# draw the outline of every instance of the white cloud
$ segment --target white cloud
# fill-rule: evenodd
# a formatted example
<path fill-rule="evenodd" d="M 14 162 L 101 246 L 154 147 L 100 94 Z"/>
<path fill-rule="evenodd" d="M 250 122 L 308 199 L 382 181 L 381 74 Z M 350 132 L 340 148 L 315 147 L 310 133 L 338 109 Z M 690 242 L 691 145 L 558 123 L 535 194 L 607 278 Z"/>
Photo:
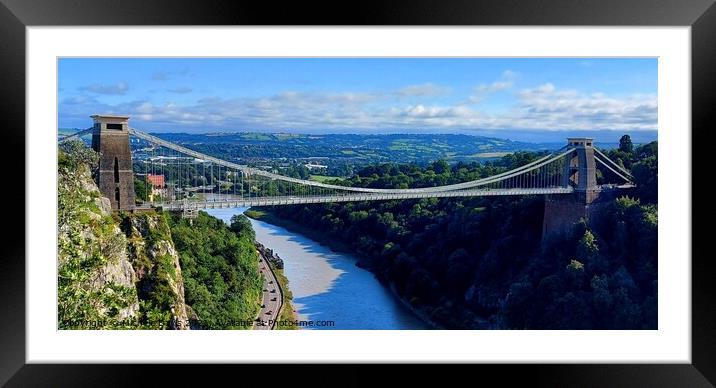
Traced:
<path fill-rule="evenodd" d="M 410 106 L 402 111 L 402 115 L 413 118 L 456 118 L 460 117 L 469 118 L 475 113 L 465 106 L 451 106 L 447 107 L 441 106 L 425 106 L 420 104 L 418 105 Z"/>
<path fill-rule="evenodd" d="M 461 102 L 436 104 L 428 101 L 408 103 L 393 90 L 384 93 L 366 92 L 319 93 L 288 91 L 269 96 L 232 98 L 214 97 L 202 98 L 193 103 L 158 102 L 146 100 L 129 101 L 118 104 L 105 104 L 90 96 L 68 97 L 60 102 L 61 117 L 87 121 L 90 114 L 97 113 L 128 114 L 138 121 L 147 121 L 147 129 L 182 130 L 190 128 L 242 130 L 255 129 L 281 130 L 286 129 L 321 130 L 380 130 L 413 129 L 439 130 L 458 129 L 462 130 L 477 129 L 622 130 L 657 129 L 657 97 L 651 94 L 616 96 L 603 93 L 585 93 L 571 89 L 560 89 L 550 82 L 534 87 L 519 90 L 513 93 L 514 103 L 498 112 L 481 110 L 479 105 Z M 490 84 L 491 90 L 505 90 L 514 87 L 501 84 L 514 75 L 504 75 L 501 79 Z"/>
<path fill-rule="evenodd" d="M 121 95 L 125 94 L 129 89 L 128 85 L 123 82 L 118 82 L 120 83 L 107 85 L 96 84 L 84 86 L 79 88 L 79 90 L 98 94 L 111 95 Z"/>
<path fill-rule="evenodd" d="M 514 82 L 518 76 L 516 72 L 509 70 L 505 70 L 497 80 L 489 84 L 481 84 L 474 88 L 473 93 L 469 98 L 469 101 L 473 103 L 481 102 L 490 94 L 510 89 L 514 86 Z"/>
<path fill-rule="evenodd" d="M 551 82 L 531 89 L 523 89 L 517 93 L 518 105 L 513 112 L 515 119 L 521 122 L 540 123 L 544 129 L 656 129 L 658 104 L 657 96 L 652 94 L 639 94 L 617 97 L 611 97 L 603 93 L 585 94 L 573 89 L 557 89 Z"/>

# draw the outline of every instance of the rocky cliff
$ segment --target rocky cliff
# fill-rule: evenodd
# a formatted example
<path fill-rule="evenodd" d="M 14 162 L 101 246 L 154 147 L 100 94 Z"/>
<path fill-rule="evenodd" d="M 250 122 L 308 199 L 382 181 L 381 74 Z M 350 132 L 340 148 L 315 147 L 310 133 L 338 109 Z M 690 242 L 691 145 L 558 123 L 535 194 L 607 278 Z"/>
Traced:
<path fill-rule="evenodd" d="M 178 255 L 174 247 L 166 220 L 163 215 L 152 212 L 143 214 L 112 214 L 108 198 L 102 197 L 86 164 L 69 162 L 61 158 L 58 170 L 58 320 L 60 329 L 92 329 L 163 328 L 180 329 L 189 328 L 185 324 L 192 313 L 184 301 L 184 287 Z"/>
<path fill-rule="evenodd" d="M 188 329 L 188 308 L 184 299 L 184 284 L 178 254 L 172 241 L 168 225 L 162 214 L 145 213 L 134 215 L 124 215 L 123 228 L 128 238 L 130 255 L 137 277 L 137 288 L 140 298 L 149 301 L 161 310 L 168 310 L 171 315 L 170 328 L 175 329 Z"/>

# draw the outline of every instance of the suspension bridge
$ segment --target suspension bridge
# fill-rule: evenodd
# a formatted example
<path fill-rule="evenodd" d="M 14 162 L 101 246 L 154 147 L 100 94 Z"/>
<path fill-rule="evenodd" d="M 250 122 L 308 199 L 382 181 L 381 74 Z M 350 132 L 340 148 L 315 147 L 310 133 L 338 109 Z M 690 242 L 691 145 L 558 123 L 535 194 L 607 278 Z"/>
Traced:
<path fill-rule="evenodd" d="M 157 137 L 129 126 L 127 116 L 93 115 L 94 126 L 58 140 L 62 142 L 92 134 L 92 148 L 100 153 L 98 185 L 103 195 L 110 199 L 113 209 L 129 211 L 156 208 L 179 211 L 189 218 L 201 209 L 364 201 L 457 197 L 527 195 L 572 196 L 577 202 L 587 205 L 596 199 L 600 193 L 634 187 L 633 178 L 630 173 L 594 147 L 592 138 L 569 138 L 565 146 L 525 165 L 498 174 L 469 181 L 428 187 L 391 189 L 347 186 L 303 179 L 282 175 L 271 168 L 260 168 L 221 159 Z M 146 200 L 137 200 L 135 192 L 135 179 L 145 182 L 148 193 Z M 602 172 L 602 183 L 597 183 L 597 169 Z"/>

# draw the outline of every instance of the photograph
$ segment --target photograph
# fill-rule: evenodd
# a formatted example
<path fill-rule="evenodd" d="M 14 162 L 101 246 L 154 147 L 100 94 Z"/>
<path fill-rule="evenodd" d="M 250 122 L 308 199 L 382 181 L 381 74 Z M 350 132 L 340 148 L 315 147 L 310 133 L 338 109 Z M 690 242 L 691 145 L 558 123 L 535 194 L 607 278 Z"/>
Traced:
<path fill-rule="evenodd" d="M 660 58 L 644 56 L 569 57 L 369 56 L 109 57 L 57 56 L 57 128 L 45 136 L 57 138 L 57 219 L 57 330 L 84 330 L 659 330 L 658 174 Z"/>
<path fill-rule="evenodd" d="M 0 0 L 0 79 L 6 160 L 21 166 L 9 169 L 6 194 L 6 255 L 0 262 L 0 311 L 7 327 L 0 334 L 0 386 L 124 386 L 166 384 L 167 376 L 198 376 L 205 386 L 240 380 L 251 384 L 406 385 L 410 379 L 437 385 L 493 380 L 507 386 L 552 387 L 713 387 L 716 381 L 715 268 L 708 252 L 710 208 L 703 206 L 716 95 L 716 0 L 525 1 L 361 2 L 340 7 L 303 3 L 98 0 Z M 457 365 L 447 373 L 431 370 L 432 365 Z"/>

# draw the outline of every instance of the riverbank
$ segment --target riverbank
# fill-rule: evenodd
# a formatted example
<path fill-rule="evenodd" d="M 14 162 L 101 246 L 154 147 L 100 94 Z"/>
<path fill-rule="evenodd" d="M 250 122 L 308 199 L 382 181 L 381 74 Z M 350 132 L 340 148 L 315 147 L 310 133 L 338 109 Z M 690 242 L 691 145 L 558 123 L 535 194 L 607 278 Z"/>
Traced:
<path fill-rule="evenodd" d="M 283 306 L 279 315 L 277 324 L 274 329 L 277 330 L 297 330 L 301 327 L 291 324 L 280 324 L 283 322 L 294 322 L 298 321 L 298 317 L 292 304 L 293 296 L 289 288 L 289 281 L 282 269 L 277 269 L 273 263 L 269 263 L 278 282 L 279 286 L 282 290 L 283 302 Z"/>
<path fill-rule="evenodd" d="M 381 285 L 387 289 L 395 300 L 427 326 L 433 329 L 443 329 L 443 327 L 430 319 L 427 311 L 419 307 L 414 306 L 400 296 L 393 285 L 383 281 L 376 276 L 369 265 L 364 262 L 369 259 L 352 250 L 347 244 L 328 238 L 325 234 L 292 221 L 281 218 L 276 216 L 270 212 L 259 210 L 246 210 L 244 213 L 247 217 L 273 225 L 281 227 L 294 233 L 300 234 L 325 246 L 336 252 L 347 254 L 356 258 L 355 265 L 366 270 L 371 272 Z"/>
<path fill-rule="evenodd" d="M 426 309 L 414 306 L 407 301 L 399 295 L 394 285 L 390 284 L 388 287 L 391 293 L 404 307 L 410 311 L 417 317 L 432 329 L 441 330 L 447 329 L 433 321 L 429 317 L 429 313 Z"/>

